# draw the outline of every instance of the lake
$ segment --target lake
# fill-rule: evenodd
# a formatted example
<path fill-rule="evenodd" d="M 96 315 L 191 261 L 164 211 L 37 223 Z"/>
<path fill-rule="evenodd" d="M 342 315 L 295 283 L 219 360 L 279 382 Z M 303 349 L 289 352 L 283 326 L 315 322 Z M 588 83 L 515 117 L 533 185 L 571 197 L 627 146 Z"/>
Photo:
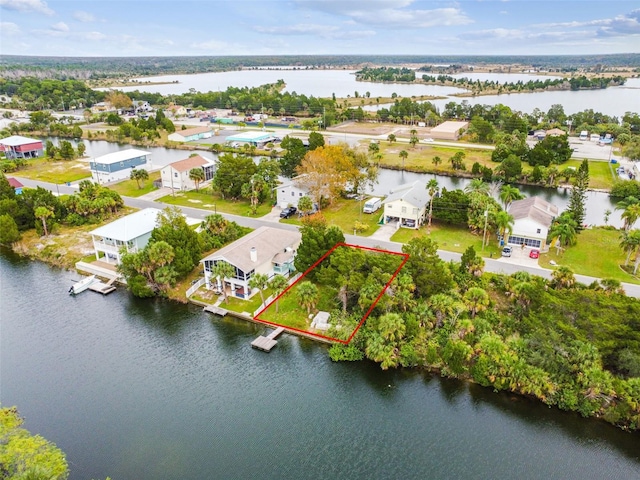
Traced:
<path fill-rule="evenodd" d="M 133 299 L 121 288 L 106 298 L 89 291 L 72 298 L 66 292 L 77 275 L 16 257 L 5 251 L 0 252 L 2 336 L 0 353 L 1 401 L 4 406 L 16 405 L 26 420 L 24 427 L 51 440 L 66 452 L 73 480 L 104 478 L 142 480 L 225 478 L 472 479 L 508 478 L 581 480 L 586 478 L 635 479 L 640 478 L 640 437 L 595 420 L 588 420 L 525 399 L 414 370 L 384 371 L 371 362 L 331 363 L 325 346 L 284 334 L 270 355 L 251 349 L 250 342 L 266 329 L 250 323 L 212 316 L 195 307 L 158 300 Z"/>
<path fill-rule="evenodd" d="M 139 90 L 164 94 L 179 94 L 186 93 L 192 88 L 198 91 L 224 91 L 228 86 L 241 87 L 253 87 L 283 79 L 287 85 L 285 91 L 317 97 L 331 97 L 333 93 L 338 97 L 355 96 L 356 91 L 363 97 L 368 90 L 371 97 L 390 97 L 393 93 L 407 97 L 422 95 L 447 96 L 447 99 L 432 101 L 441 112 L 446 103 L 467 101 L 471 104 L 495 105 L 499 103 L 521 112 L 532 113 L 535 108 L 545 112 L 554 104 L 562 104 L 567 115 L 589 109 L 612 116 L 622 117 L 627 112 L 640 112 L 640 78 L 628 79 L 625 85 L 598 90 L 570 91 L 550 91 L 531 93 L 520 93 L 460 98 L 449 95 L 465 92 L 461 88 L 434 85 L 373 83 L 355 81 L 355 70 L 270 70 L 260 69 L 225 72 L 184 75 L 171 75 L 137 79 L 141 81 L 168 82 L 180 82 L 161 85 L 146 85 L 118 88 L 124 91 Z M 528 74 L 469 73 L 456 76 L 504 83 L 532 79 L 544 80 L 551 77 Z M 367 107 L 370 111 L 383 107 L 382 103 L 379 107 L 375 106 Z"/>

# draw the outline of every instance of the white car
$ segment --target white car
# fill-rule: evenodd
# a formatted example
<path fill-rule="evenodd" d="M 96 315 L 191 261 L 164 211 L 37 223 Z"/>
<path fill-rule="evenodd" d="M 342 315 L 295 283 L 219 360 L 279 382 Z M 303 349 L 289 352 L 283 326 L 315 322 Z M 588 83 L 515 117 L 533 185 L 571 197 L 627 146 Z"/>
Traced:
<path fill-rule="evenodd" d="M 435 141 L 431 138 L 426 138 L 421 141 L 424 143 L 432 143 Z"/>

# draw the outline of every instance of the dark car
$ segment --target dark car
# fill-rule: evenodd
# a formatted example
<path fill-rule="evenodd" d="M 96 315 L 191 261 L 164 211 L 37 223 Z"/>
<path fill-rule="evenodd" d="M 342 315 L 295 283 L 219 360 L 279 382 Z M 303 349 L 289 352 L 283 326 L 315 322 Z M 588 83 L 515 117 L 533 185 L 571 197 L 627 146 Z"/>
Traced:
<path fill-rule="evenodd" d="M 296 213 L 297 212 L 297 208 L 292 206 L 283 209 L 280 214 L 280 218 L 282 218 L 286 219 L 290 217 Z"/>

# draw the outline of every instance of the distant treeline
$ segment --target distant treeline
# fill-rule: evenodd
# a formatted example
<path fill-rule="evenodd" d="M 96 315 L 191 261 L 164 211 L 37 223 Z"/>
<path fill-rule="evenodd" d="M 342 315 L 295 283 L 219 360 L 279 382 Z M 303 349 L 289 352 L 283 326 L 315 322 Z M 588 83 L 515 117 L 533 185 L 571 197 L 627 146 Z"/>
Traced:
<path fill-rule="evenodd" d="M 625 84 L 625 78 L 621 76 L 588 78 L 584 75 L 570 78 L 554 79 L 542 79 L 530 80 L 526 82 L 521 81 L 505 83 L 501 83 L 487 80 L 483 81 L 470 79 L 465 77 L 457 78 L 447 75 L 422 75 L 422 80 L 427 83 L 439 84 L 453 83 L 472 90 L 479 89 L 491 90 L 496 89 L 503 91 L 531 91 L 543 89 L 569 90 L 598 89 L 603 89 L 609 86 L 616 86 Z"/>
<path fill-rule="evenodd" d="M 578 55 L 556 56 L 552 55 L 520 56 L 516 55 L 502 56 L 494 55 L 478 56 L 396 55 L 290 55 L 266 56 L 222 56 L 138 57 L 59 57 L 0 55 L 0 74 L 4 77 L 37 76 L 45 75 L 49 78 L 71 78 L 94 79 L 127 76 L 134 76 L 225 71 L 258 66 L 295 66 L 344 67 L 371 64 L 380 65 L 417 64 L 516 65 L 529 65 L 535 68 L 552 69 L 607 67 L 622 66 L 640 69 L 640 54 L 616 54 L 612 55 Z"/>

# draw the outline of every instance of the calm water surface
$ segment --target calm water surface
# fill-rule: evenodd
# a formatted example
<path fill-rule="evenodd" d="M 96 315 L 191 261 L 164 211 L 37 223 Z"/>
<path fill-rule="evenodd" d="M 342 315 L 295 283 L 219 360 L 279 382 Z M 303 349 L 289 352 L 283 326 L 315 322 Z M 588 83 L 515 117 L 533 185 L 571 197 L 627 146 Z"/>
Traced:
<path fill-rule="evenodd" d="M 73 299 L 66 292 L 76 274 L 16 258 L 0 252 L 1 380 L 0 402 L 4 405 L 17 405 L 26 420 L 26 428 L 55 442 L 66 452 L 74 480 L 102 478 L 146 480 L 223 478 L 474 479 L 507 478 L 536 479 L 640 479 L 640 436 L 625 433 L 600 422 L 587 420 L 519 398 L 417 372 L 384 372 L 369 362 L 332 364 L 324 346 L 285 335 L 270 355 L 250 349 L 250 342 L 265 329 L 245 322 L 215 318 L 194 307 L 157 300 L 134 300 L 122 288 L 106 297 L 88 291 Z"/>

